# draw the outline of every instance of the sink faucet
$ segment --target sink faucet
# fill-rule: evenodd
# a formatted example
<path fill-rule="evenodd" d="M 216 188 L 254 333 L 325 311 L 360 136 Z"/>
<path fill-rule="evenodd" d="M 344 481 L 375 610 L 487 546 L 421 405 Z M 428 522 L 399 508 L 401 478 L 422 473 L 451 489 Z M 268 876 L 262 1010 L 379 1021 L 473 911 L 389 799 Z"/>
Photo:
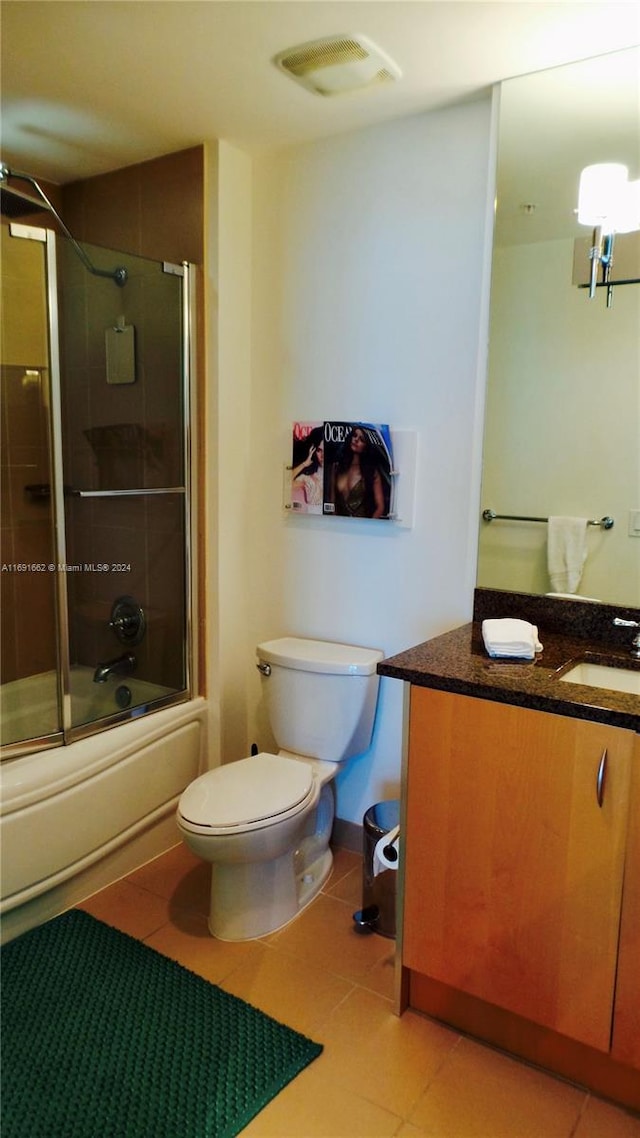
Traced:
<path fill-rule="evenodd" d="M 613 624 L 620 627 L 634 628 L 635 629 L 640 630 L 640 621 L 628 620 L 617 617 L 613 618 Z M 640 631 L 637 631 L 633 638 L 630 649 L 631 655 L 637 658 L 640 658 Z"/>
<path fill-rule="evenodd" d="M 133 673 L 137 666 L 137 661 L 133 653 L 126 653 L 110 661 L 98 664 L 93 676 L 93 682 L 98 683 L 105 683 L 111 675 L 129 675 Z"/>

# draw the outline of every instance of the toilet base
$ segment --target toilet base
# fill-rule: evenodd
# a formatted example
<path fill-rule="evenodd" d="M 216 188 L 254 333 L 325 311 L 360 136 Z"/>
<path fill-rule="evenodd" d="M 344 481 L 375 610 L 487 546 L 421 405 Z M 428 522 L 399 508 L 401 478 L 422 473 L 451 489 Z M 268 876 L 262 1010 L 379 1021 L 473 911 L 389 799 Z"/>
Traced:
<path fill-rule="evenodd" d="M 228 865 L 212 865 L 210 912 L 208 922 L 209 931 L 216 939 L 233 942 L 254 939 L 273 933 L 288 924 L 313 901 L 330 875 L 333 859 L 332 851 L 327 847 L 313 862 L 296 874 L 291 851 L 268 862 Z"/>

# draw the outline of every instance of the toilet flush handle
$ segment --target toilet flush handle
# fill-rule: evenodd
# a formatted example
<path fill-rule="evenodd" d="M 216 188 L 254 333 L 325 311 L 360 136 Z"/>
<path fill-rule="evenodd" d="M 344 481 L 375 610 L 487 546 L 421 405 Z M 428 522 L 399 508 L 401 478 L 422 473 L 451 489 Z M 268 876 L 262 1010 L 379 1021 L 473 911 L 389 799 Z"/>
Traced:
<path fill-rule="evenodd" d="M 267 663 L 260 662 L 256 664 L 257 669 L 261 672 L 261 674 L 267 677 L 271 675 L 271 666 Z"/>

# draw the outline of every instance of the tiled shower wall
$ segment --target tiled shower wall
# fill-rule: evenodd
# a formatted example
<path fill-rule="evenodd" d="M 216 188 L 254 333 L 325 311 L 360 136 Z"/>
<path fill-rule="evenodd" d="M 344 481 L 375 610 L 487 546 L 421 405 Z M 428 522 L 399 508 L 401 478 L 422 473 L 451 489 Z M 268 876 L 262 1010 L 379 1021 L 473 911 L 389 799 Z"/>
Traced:
<path fill-rule="evenodd" d="M 193 148 L 65 186 L 62 195 L 63 216 L 72 233 L 80 240 L 126 251 L 153 259 L 179 262 L 186 260 L 202 266 L 204 243 L 204 156 L 202 146 Z"/>

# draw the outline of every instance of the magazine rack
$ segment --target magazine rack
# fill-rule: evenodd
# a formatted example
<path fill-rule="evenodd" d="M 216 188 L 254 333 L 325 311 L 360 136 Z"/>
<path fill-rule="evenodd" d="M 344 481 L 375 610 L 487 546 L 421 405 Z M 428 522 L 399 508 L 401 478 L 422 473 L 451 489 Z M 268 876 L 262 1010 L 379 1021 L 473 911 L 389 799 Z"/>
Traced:
<path fill-rule="evenodd" d="M 291 477 L 292 465 L 291 461 L 283 465 L 282 496 L 282 506 L 289 516 L 320 519 L 324 523 L 331 520 L 339 524 L 354 522 L 373 524 L 382 521 L 401 528 L 414 528 L 417 451 L 417 432 L 413 430 L 395 429 L 389 428 L 392 456 L 392 467 L 389 472 L 391 480 L 391 492 L 389 512 L 385 517 L 376 519 L 344 516 L 326 512 L 319 508 L 314 511 L 295 508 L 291 493 Z"/>

